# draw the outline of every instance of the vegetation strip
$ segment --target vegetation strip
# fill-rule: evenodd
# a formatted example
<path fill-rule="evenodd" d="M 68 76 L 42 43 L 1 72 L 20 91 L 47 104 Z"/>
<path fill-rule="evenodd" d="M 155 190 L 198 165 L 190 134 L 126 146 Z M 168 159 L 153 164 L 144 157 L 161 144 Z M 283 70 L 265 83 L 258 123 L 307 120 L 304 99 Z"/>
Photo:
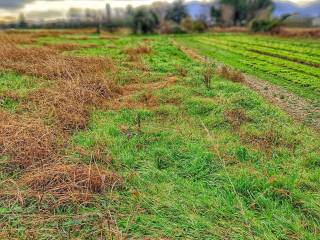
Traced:
<path fill-rule="evenodd" d="M 270 84 L 264 81 L 258 80 L 248 76 L 244 76 L 240 81 L 253 90 L 260 94 L 269 101 L 279 107 L 284 111 L 288 113 L 292 118 L 305 123 L 311 126 L 318 132 L 320 132 L 320 108 L 310 102 L 287 91 L 283 89 Z M 192 50 L 184 47 L 179 48 L 192 58 L 198 60 L 205 64 L 209 61 Z M 229 78 L 231 77 L 224 74 L 221 75 Z M 178 45 L 175 43 L 176 47 Z M 227 71 L 232 71 L 231 69 Z M 237 81 L 236 79 L 232 81 Z"/>

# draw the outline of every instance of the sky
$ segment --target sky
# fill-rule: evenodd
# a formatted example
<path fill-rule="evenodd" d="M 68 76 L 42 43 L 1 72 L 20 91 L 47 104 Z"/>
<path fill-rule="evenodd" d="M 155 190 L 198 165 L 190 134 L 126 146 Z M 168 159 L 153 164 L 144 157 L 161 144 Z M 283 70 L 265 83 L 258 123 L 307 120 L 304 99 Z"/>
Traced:
<path fill-rule="evenodd" d="M 0 0 L 0 19 L 8 19 L 17 17 L 22 11 L 28 19 L 47 19 L 59 17 L 63 17 L 67 11 L 71 8 L 80 8 L 103 9 L 108 1 L 112 8 L 119 7 L 124 7 L 128 5 L 136 6 L 149 4 L 156 0 Z M 290 0 L 297 4 L 304 4 L 315 0 Z M 174 0 L 167 0 L 168 2 L 172 2 Z"/>

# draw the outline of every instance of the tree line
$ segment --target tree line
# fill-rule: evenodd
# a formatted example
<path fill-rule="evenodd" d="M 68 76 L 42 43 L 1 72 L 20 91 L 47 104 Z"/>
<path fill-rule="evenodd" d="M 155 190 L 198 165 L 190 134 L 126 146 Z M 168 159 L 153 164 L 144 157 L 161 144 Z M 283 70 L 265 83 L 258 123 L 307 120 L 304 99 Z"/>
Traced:
<path fill-rule="evenodd" d="M 153 32 L 168 33 L 199 32 L 205 31 L 208 27 L 213 25 L 230 27 L 231 26 L 244 26 L 249 25 L 254 26 L 255 30 L 268 30 L 273 27 L 278 25 L 277 21 L 271 19 L 272 12 L 274 8 L 273 0 L 219 0 L 204 4 L 211 10 L 209 16 L 204 15 L 200 15 L 195 19 L 189 15 L 185 2 L 182 0 L 177 0 L 172 3 L 164 2 L 155 2 L 147 6 L 143 6 L 135 8 L 129 5 L 125 8 L 118 8 L 112 9 L 108 3 L 104 10 L 78 9 L 70 9 L 67 15 L 67 19 L 48 22 L 34 23 L 30 24 L 22 13 L 17 23 L 13 23 L 5 27 L 24 28 L 72 28 L 95 27 L 99 33 L 101 29 L 106 29 L 112 31 L 121 27 L 131 28 L 134 33 L 155 33 Z"/>

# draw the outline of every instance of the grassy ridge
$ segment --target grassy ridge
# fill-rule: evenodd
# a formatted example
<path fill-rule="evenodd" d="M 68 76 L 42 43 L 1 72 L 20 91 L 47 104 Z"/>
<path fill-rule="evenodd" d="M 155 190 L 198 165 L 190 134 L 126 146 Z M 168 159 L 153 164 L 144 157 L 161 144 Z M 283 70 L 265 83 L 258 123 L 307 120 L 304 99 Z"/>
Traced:
<path fill-rule="evenodd" d="M 97 47 L 75 51 L 71 54 L 109 56 L 117 63 L 117 69 L 112 78 L 119 84 L 126 86 L 133 83 L 142 85 L 173 77 L 178 81 L 163 88 L 148 87 L 132 93 L 125 98 L 130 104 L 92 111 L 88 128 L 73 134 L 68 152 L 70 159 L 79 158 L 85 162 L 95 161 L 106 168 L 120 173 L 126 180 L 122 189 L 96 195 L 94 204 L 79 206 L 67 206 L 56 209 L 47 220 L 36 226 L 42 239 L 74 237 L 92 239 L 102 236 L 106 239 L 111 236 L 110 230 L 117 234 L 131 238 L 214 239 L 228 238 L 237 239 L 314 239 L 319 237 L 320 210 L 319 205 L 319 138 L 304 126 L 298 126 L 278 109 L 270 105 L 250 90 L 240 85 L 214 76 L 208 89 L 203 82 L 203 66 L 190 59 L 163 37 L 151 37 L 144 43 L 152 48 L 152 53 L 135 62 L 129 61 L 125 49 L 139 44 L 144 40 L 136 36 L 103 41 L 92 37 L 81 42 L 99 43 Z M 39 217 L 39 209 L 35 202 L 31 202 L 22 208 L 18 203 L 10 206 L 0 204 L 1 224 L 5 222 L 3 229 L 12 231 L 12 236 L 25 237 L 33 221 L 23 221 L 24 216 Z M 93 150 L 101 147 L 104 154 L 102 158 L 83 157 L 76 149 Z M 108 221 L 101 221 L 103 215 L 111 217 Z M 20 84 L 18 89 L 24 89 L 24 84 Z M 2 179 L 8 178 L 3 174 Z"/>

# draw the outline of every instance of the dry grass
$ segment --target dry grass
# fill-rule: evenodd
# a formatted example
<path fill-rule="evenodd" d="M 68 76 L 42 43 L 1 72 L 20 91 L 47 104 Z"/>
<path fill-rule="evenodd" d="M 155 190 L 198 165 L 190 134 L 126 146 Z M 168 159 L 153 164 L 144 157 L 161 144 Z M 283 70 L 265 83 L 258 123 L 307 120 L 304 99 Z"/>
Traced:
<path fill-rule="evenodd" d="M 56 156 L 58 146 L 57 139 L 59 139 L 59 134 L 48 127 L 45 126 L 41 121 L 37 119 L 23 118 L 8 114 L 4 112 L 0 112 L 0 155 L 10 156 L 10 162 L 13 166 L 17 166 L 21 168 L 27 168 L 44 164 L 54 160 Z"/>
<path fill-rule="evenodd" d="M 231 68 L 224 65 L 221 65 L 216 68 L 216 74 L 220 76 L 225 78 L 234 82 L 242 83 L 245 82 L 245 78 L 244 74 L 239 71 L 236 70 Z"/>
<path fill-rule="evenodd" d="M 223 115 L 226 122 L 227 122 L 234 128 L 232 129 L 238 130 L 241 126 L 242 124 L 246 122 L 248 118 L 247 119 L 246 113 L 244 109 L 232 109 L 234 110 L 225 111 Z"/>
<path fill-rule="evenodd" d="M 213 32 L 224 33 L 224 32 L 241 33 L 248 32 L 248 28 L 244 27 L 215 27 L 210 30 Z"/>
<path fill-rule="evenodd" d="M 130 55 L 133 54 L 139 54 L 137 55 L 146 54 L 150 54 L 152 51 L 153 50 L 149 47 L 144 45 L 140 45 L 137 47 L 133 48 L 129 48 L 125 50 L 126 53 Z"/>
<path fill-rule="evenodd" d="M 4 45 L 19 44 L 33 44 L 37 41 L 35 39 L 32 35 L 20 34 L 22 33 L 10 34 L 2 34 L 4 33 L 0 34 L 0 43 L 1 45 L 6 44 Z"/>
<path fill-rule="evenodd" d="M 52 80 L 71 80 L 81 76 L 88 77 L 91 75 L 98 75 L 103 76 L 105 72 L 113 67 L 110 59 L 104 58 L 65 56 L 61 55 L 58 51 L 48 48 L 20 48 L 16 46 L 8 45 L 2 45 L 0 48 L 0 69 L 9 70 L 13 70 L 21 74 L 25 74 Z"/>
<path fill-rule="evenodd" d="M 61 51 L 72 50 L 80 46 L 71 44 L 55 45 L 48 45 L 44 47 L 35 47 L 21 48 L 17 46 L 22 41 L 8 42 L 11 38 L 18 39 L 20 33 L 11 33 L 4 36 L 0 33 L 0 71 L 14 71 L 20 74 L 33 76 L 42 79 L 49 80 L 50 85 L 43 89 L 38 89 L 31 92 L 25 98 L 23 102 L 25 109 L 29 111 L 27 116 L 18 116 L 4 112 L 0 112 L 0 154 L 8 157 L 9 170 L 13 170 L 17 166 L 22 169 L 22 178 L 18 179 L 18 186 L 24 185 L 29 187 L 24 196 L 15 192 L 13 195 L 15 199 L 25 197 L 38 198 L 40 202 L 45 198 L 54 199 L 56 206 L 69 202 L 87 202 L 93 193 L 98 193 L 108 188 L 119 185 L 122 179 L 114 173 L 105 172 L 96 166 L 75 165 L 63 164 L 63 150 L 66 145 L 70 131 L 85 128 L 89 117 L 89 111 L 93 108 L 102 107 L 105 101 L 121 94 L 121 89 L 114 85 L 106 76 L 106 72 L 113 70 L 113 65 L 110 59 L 105 58 L 66 56 L 61 54 Z M 39 33 L 35 34 L 22 33 L 24 43 L 33 43 L 34 34 L 39 36 L 46 33 Z M 56 120 L 50 123 L 50 127 L 45 125 L 41 119 Z M 7 97 L 10 93 L 4 93 Z"/>
<path fill-rule="evenodd" d="M 320 29 L 318 28 L 279 28 L 278 31 L 274 32 L 273 34 L 274 34 L 285 37 L 294 37 L 313 38 L 320 38 Z"/>
<path fill-rule="evenodd" d="M 1 91 L 0 94 L 0 101 L 4 99 L 10 99 L 14 101 L 19 101 L 21 99 L 19 95 L 18 97 L 18 94 L 14 92 L 10 91 Z"/>
<path fill-rule="evenodd" d="M 54 44 L 48 43 L 44 43 L 46 44 L 42 45 L 48 48 L 60 51 L 71 51 L 80 49 L 89 48 L 94 48 L 98 46 L 95 44 L 85 44 L 67 43 Z"/>
<path fill-rule="evenodd" d="M 100 193 L 108 189 L 112 189 L 123 184 L 123 179 L 115 173 L 103 171 L 96 166 L 72 165 L 68 165 L 59 163 L 57 164 L 50 165 L 43 167 L 30 170 L 20 179 L 19 183 L 27 186 L 32 190 L 41 195 L 44 194 L 53 197 L 61 204 L 71 201 L 74 202 L 87 202 L 91 197 L 91 193 Z"/>
<path fill-rule="evenodd" d="M 144 45 L 140 44 L 139 46 L 132 48 L 128 48 L 124 51 L 128 56 L 128 60 L 133 62 L 138 61 L 140 60 L 142 55 L 144 55 L 151 54 L 152 50 L 149 46 Z"/>
<path fill-rule="evenodd" d="M 44 115 L 53 114 L 64 128 L 69 130 L 83 128 L 85 127 L 88 116 L 88 108 L 100 106 L 102 102 L 116 95 L 121 93 L 121 89 L 115 86 L 110 80 L 106 78 L 106 72 L 114 69 L 110 59 L 104 58 L 66 56 L 62 55 L 57 51 L 46 47 L 42 48 L 21 48 L 10 46 L 1 46 L 0 57 L 0 69 L 7 70 L 13 70 L 19 73 L 33 76 L 50 80 L 54 80 L 54 85 L 49 89 L 41 89 L 31 93 L 27 98 L 37 105 L 37 109 L 44 113 Z"/>
<path fill-rule="evenodd" d="M 77 101 L 76 95 L 70 95 L 65 91 L 59 91 L 59 89 L 42 89 L 34 91 L 29 97 L 29 101 L 30 99 L 36 107 L 39 115 L 43 117 L 55 119 L 59 122 L 55 123 L 64 129 L 69 131 L 79 129 L 84 129 L 86 125 L 89 115 L 88 108 L 83 101 Z M 77 94 L 76 93 L 77 89 L 74 89 L 73 93 Z"/>
<path fill-rule="evenodd" d="M 242 142 L 249 146 L 251 146 L 255 149 L 262 150 L 260 151 L 265 151 L 268 153 L 272 153 L 272 149 L 278 147 L 285 147 L 289 149 L 294 150 L 301 142 L 296 140 L 292 141 L 289 141 L 277 132 L 275 132 L 271 130 L 258 134 L 244 133 L 241 132 L 240 135 Z"/>
<path fill-rule="evenodd" d="M 125 95 L 132 94 L 132 92 L 134 92 L 144 90 L 152 90 L 161 89 L 171 85 L 177 82 L 178 79 L 174 76 L 169 76 L 161 81 L 157 82 L 153 82 L 144 84 L 138 83 L 129 84 L 123 87 L 123 89 L 122 89 Z"/>
<path fill-rule="evenodd" d="M 52 31 L 47 30 L 37 31 L 27 31 L 11 30 L 7 30 L 9 31 L 2 32 L 0 35 L 0 41 L 1 45 L 5 44 L 6 45 L 11 44 L 9 45 L 22 44 L 32 44 L 36 43 L 36 39 L 38 38 L 45 37 L 57 37 L 63 34 L 67 34 L 73 32 L 71 31 L 58 31 L 50 30 Z"/>

